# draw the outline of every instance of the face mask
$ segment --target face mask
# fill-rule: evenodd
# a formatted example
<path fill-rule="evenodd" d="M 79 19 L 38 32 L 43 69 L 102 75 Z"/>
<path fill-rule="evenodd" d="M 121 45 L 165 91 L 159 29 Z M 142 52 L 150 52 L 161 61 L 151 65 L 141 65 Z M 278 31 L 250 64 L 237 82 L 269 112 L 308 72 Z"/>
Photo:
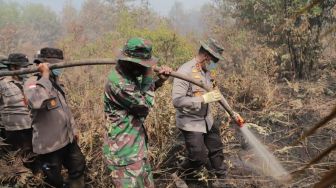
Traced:
<path fill-rule="evenodd" d="M 206 66 L 206 70 L 209 71 L 214 71 L 216 69 L 217 65 L 217 63 L 215 63 L 215 62 L 211 60 L 209 64 L 207 65 Z"/>
<path fill-rule="evenodd" d="M 60 76 L 61 72 L 62 74 L 62 69 L 52 69 L 51 71 L 54 76 Z"/>
<path fill-rule="evenodd" d="M 215 63 L 215 62 L 211 60 L 210 62 L 211 63 L 207 65 L 206 68 L 209 73 L 210 71 L 210 75 L 212 78 L 216 77 L 216 71 L 217 63 Z"/>

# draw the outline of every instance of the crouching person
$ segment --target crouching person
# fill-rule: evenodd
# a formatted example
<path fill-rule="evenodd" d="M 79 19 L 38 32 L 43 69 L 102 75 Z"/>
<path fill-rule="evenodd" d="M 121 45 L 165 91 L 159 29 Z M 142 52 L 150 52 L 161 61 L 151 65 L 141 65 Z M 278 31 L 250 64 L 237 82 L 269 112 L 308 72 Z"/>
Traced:
<path fill-rule="evenodd" d="M 85 159 L 77 143 L 77 140 L 75 134 L 75 123 L 69 107 L 66 101 L 65 91 L 59 81 L 60 69 L 49 70 L 48 63 L 52 64 L 63 61 L 63 53 L 61 50 L 53 48 L 44 48 L 39 51 L 36 58 L 34 61 L 38 66 L 40 72 L 27 80 L 24 86 L 24 91 L 28 101 L 29 108 L 31 109 L 32 117 L 33 137 L 32 141 L 33 147 L 33 152 L 39 154 L 38 160 L 45 175 L 47 183 L 54 187 L 64 187 L 64 182 L 61 173 L 62 165 L 68 170 L 69 182 L 69 188 L 80 188 L 85 187 L 84 182 Z"/>

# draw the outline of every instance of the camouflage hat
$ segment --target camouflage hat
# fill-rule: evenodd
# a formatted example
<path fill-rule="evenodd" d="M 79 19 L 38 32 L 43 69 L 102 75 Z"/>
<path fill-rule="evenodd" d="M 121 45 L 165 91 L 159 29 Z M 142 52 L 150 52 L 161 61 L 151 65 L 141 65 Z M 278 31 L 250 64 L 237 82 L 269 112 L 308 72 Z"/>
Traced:
<path fill-rule="evenodd" d="M 6 68 L 8 67 L 4 64 L 2 63 L 5 62 L 8 60 L 8 57 L 4 55 L 1 55 L 0 53 L 0 69 Z"/>
<path fill-rule="evenodd" d="M 154 57 L 152 57 L 152 45 L 150 41 L 142 39 L 143 38 L 130 38 L 126 43 L 121 53 L 118 58 L 119 61 L 127 61 L 136 63 L 146 67 L 150 67 L 156 64 L 158 60 Z"/>
<path fill-rule="evenodd" d="M 223 58 L 222 54 L 224 50 L 223 47 L 219 46 L 221 45 L 217 43 L 217 41 L 211 38 L 207 39 L 209 40 L 204 41 L 200 41 L 201 46 L 212 55 L 218 59 L 220 60 L 224 60 L 224 56 Z"/>
<path fill-rule="evenodd" d="M 7 61 L 6 60 L 2 61 L 2 63 L 8 66 L 9 65 L 17 65 L 22 67 L 26 67 L 26 66 L 30 65 L 29 60 L 27 56 L 27 55 L 20 53 L 11 53 L 13 54 L 9 54 Z"/>
<path fill-rule="evenodd" d="M 45 48 L 41 48 L 43 49 L 39 50 L 35 56 L 34 63 L 38 63 L 37 64 L 45 62 L 52 63 L 50 64 L 62 62 L 64 60 L 63 51 L 59 49 L 55 48 L 51 48 L 47 47 Z"/>

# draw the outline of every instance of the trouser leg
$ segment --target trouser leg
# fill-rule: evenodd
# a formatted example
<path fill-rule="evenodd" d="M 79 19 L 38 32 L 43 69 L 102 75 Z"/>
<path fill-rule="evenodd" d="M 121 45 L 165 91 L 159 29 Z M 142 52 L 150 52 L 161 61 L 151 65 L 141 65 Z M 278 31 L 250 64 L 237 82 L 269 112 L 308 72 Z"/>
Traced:
<path fill-rule="evenodd" d="M 39 156 L 39 161 L 43 172 L 46 178 L 45 179 L 46 183 L 54 187 L 60 188 L 58 187 L 63 187 L 63 178 L 61 174 L 62 164 L 63 157 L 64 153 L 64 148 L 61 149 L 51 153 L 45 154 L 43 154 Z"/>
<path fill-rule="evenodd" d="M 210 160 L 211 165 L 214 170 L 214 173 L 218 176 L 222 177 L 226 175 L 226 167 L 224 161 L 224 157 L 223 150 L 224 146 L 221 140 L 219 129 L 216 127 L 212 127 L 212 128 L 204 137 L 205 144 L 208 150 L 209 151 L 208 156 Z"/>
<path fill-rule="evenodd" d="M 181 130 L 183 134 L 185 140 L 186 148 L 188 153 L 188 157 L 182 165 L 182 168 L 186 170 L 189 169 L 197 169 L 206 164 L 207 160 L 207 151 L 206 147 L 204 143 L 204 138 L 203 133 L 199 132 L 194 132 Z"/>
<path fill-rule="evenodd" d="M 148 160 L 144 158 L 144 160 L 139 161 L 129 165 L 121 166 L 108 166 L 111 171 L 110 177 L 111 175 L 112 179 L 112 180 L 114 187 L 119 188 L 131 187 L 134 188 L 154 188 L 154 184 L 153 177 L 150 165 Z"/>
<path fill-rule="evenodd" d="M 80 147 L 78 146 L 77 142 L 73 141 L 75 142 L 68 144 L 66 147 L 66 151 L 63 160 L 64 167 L 68 170 L 69 178 L 69 187 L 72 188 L 81 188 L 85 187 L 84 180 L 84 173 L 86 164 L 84 155 L 81 151 Z"/>

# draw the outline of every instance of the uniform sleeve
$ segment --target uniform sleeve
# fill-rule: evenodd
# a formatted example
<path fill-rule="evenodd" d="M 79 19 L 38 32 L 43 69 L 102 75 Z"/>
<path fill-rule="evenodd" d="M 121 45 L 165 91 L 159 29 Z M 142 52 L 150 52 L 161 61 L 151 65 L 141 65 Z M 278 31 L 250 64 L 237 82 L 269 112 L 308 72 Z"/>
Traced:
<path fill-rule="evenodd" d="M 142 81 L 141 85 L 141 89 L 143 94 L 145 98 L 145 102 L 148 107 L 152 107 L 154 104 L 154 92 L 156 89 L 155 83 L 152 77 L 145 77 Z"/>
<path fill-rule="evenodd" d="M 42 77 L 42 78 L 36 81 L 37 80 L 29 80 L 25 83 L 24 87 L 24 91 L 28 104 L 31 109 L 40 109 L 44 108 L 44 102 L 54 98 L 51 94 L 52 84 L 50 80 L 46 78 Z"/>
<path fill-rule="evenodd" d="M 187 96 L 187 93 L 190 86 L 189 82 L 184 81 L 180 79 L 174 79 L 172 95 L 173 100 L 173 104 L 175 108 L 179 108 L 188 111 L 198 111 L 201 109 L 202 101 L 203 101 L 201 96 L 194 97 L 190 96 Z"/>
<path fill-rule="evenodd" d="M 145 116 L 148 114 L 149 108 L 148 102 L 146 99 L 146 93 L 142 94 L 140 91 L 135 88 L 134 84 L 129 84 L 124 80 L 119 80 L 123 78 L 116 78 L 110 75 L 107 83 L 105 89 L 105 94 L 108 99 L 109 100 L 114 103 L 115 103 L 119 106 L 128 111 L 132 114 L 140 116 Z"/>

